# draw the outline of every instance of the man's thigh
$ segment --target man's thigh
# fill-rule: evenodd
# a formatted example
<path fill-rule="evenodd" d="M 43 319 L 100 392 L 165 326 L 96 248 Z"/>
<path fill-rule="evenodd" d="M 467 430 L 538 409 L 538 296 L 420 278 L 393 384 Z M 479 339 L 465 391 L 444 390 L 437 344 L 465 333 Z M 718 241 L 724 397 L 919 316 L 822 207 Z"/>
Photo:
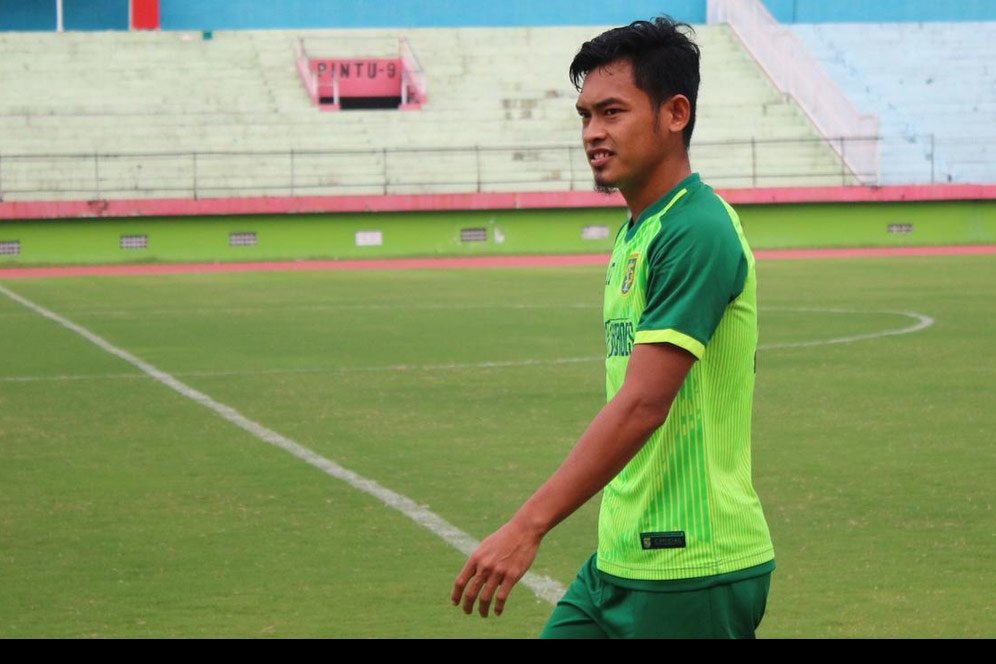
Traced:
<path fill-rule="evenodd" d="M 761 576 L 699 590 L 676 592 L 664 592 L 628 589 L 606 583 L 598 573 L 593 556 L 580 570 L 577 577 L 555 609 L 542 634 L 542 638 L 752 638 L 764 614 L 770 581 L 770 572 Z"/>

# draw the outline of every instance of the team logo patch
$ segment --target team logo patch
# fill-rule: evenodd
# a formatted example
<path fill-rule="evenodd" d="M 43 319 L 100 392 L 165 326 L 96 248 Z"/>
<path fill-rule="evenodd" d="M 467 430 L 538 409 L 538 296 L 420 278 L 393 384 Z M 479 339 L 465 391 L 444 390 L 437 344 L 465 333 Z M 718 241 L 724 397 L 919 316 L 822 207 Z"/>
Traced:
<path fill-rule="evenodd" d="M 639 259 L 639 253 L 634 253 L 627 259 L 625 274 L 621 286 L 621 293 L 626 296 L 631 290 L 635 280 L 637 263 Z"/>
<path fill-rule="evenodd" d="M 687 548 L 686 535 L 685 531 L 670 531 L 668 532 L 646 532 L 640 534 L 641 542 L 641 546 L 644 550 L 655 549 Z"/>

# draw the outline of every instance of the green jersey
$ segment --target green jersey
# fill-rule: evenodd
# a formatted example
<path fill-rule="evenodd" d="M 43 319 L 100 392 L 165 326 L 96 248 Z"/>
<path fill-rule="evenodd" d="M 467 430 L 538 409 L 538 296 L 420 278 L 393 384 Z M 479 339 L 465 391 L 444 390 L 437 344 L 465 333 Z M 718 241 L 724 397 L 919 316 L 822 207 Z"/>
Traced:
<path fill-rule="evenodd" d="M 685 579 L 730 573 L 772 561 L 773 549 L 766 522 L 751 480 L 751 418 L 757 339 L 756 279 L 754 261 L 735 211 L 693 173 L 632 223 L 627 223 L 618 233 L 606 281 L 604 315 L 607 348 L 606 361 L 607 396 L 610 401 L 621 387 L 633 344 L 666 342 L 686 350 L 697 358 L 673 403 L 666 423 L 654 432 L 640 451 L 604 490 L 599 520 L 598 570 L 618 577 L 646 580 Z"/>

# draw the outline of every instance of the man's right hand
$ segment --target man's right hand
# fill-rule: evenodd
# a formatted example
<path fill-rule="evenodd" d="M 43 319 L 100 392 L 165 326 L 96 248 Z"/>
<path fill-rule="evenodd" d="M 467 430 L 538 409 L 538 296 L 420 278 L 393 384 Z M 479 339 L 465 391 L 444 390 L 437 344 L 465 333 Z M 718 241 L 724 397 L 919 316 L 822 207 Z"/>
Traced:
<path fill-rule="evenodd" d="M 512 588 L 525 574 L 535 559 L 542 537 L 517 523 L 513 520 L 485 539 L 472 554 L 455 580 L 451 600 L 454 606 L 462 604 L 464 613 L 470 615 L 477 600 L 479 612 L 482 617 L 488 617 L 491 604 L 494 600 L 494 614 L 501 615 Z"/>

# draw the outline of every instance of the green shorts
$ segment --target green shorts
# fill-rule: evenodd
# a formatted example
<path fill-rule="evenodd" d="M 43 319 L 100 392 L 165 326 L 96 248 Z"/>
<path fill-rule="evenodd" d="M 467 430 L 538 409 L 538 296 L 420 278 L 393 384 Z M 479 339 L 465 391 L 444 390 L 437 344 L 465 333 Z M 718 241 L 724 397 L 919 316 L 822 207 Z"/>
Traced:
<path fill-rule="evenodd" d="M 619 579 L 596 569 L 596 556 L 592 555 L 556 607 L 540 638 L 753 638 L 764 614 L 774 561 L 738 572 L 704 579 L 669 582 L 650 582 Z"/>

